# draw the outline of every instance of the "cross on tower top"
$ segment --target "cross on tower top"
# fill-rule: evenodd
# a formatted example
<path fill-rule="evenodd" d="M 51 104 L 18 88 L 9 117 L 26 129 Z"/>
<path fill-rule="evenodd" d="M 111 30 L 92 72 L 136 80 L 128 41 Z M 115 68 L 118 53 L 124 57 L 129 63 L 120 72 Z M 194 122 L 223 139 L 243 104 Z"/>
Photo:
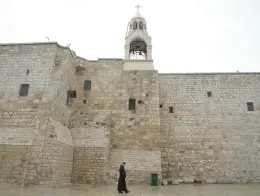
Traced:
<path fill-rule="evenodd" d="M 139 4 L 134 8 L 137 8 L 137 12 L 139 13 L 139 10 L 141 6 Z"/>

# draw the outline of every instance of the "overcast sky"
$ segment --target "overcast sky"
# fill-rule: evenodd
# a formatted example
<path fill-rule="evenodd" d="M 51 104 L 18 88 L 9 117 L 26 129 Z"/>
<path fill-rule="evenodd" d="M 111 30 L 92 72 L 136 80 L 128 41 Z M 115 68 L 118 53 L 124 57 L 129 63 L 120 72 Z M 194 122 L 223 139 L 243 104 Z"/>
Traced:
<path fill-rule="evenodd" d="M 148 33 L 152 37 L 154 65 L 156 69 L 163 73 L 180 72 L 237 72 L 253 72 L 260 71 L 260 0 L 138 0 L 16 0 L 0 0 L 0 43 L 35 42 L 46 42 L 46 36 L 62 45 L 71 44 L 71 49 L 75 51 L 77 55 L 90 60 L 94 60 L 98 58 L 124 58 L 124 40 L 128 22 L 136 13 L 135 5 L 141 4 L 140 12 L 145 18 L 147 22 Z"/>

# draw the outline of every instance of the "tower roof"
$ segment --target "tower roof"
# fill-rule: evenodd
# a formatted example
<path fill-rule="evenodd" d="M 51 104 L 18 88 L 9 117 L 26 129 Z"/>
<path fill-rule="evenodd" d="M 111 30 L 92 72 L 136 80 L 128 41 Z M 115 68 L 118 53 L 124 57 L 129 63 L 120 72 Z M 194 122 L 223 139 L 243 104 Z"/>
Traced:
<path fill-rule="evenodd" d="M 140 14 L 139 10 L 141 6 L 139 5 L 136 6 L 137 10 L 137 11 L 134 17 L 132 17 L 132 21 L 134 19 L 141 19 L 145 20 L 143 16 Z"/>
<path fill-rule="evenodd" d="M 137 18 L 145 20 L 143 16 L 141 15 L 139 11 L 138 11 L 132 19 L 137 19 Z"/>

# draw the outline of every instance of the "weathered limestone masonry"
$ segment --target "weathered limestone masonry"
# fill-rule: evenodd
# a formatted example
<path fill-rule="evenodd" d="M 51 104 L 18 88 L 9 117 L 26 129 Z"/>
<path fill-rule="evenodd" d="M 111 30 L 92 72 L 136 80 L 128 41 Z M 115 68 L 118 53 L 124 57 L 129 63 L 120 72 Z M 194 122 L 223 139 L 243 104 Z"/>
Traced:
<path fill-rule="evenodd" d="M 121 114 L 117 116 L 111 138 L 111 142 L 112 146 L 110 166 L 113 172 L 117 172 L 119 162 L 124 160 L 128 162 L 126 167 L 129 169 L 128 180 L 129 182 L 150 183 L 151 172 L 159 173 L 159 178 L 161 178 L 161 161 L 157 158 L 161 156 L 160 146 L 161 142 L 160 132 L 159 105 L 158 71 L 138 71 L 123 71 L 121 85 L 122 92 L 121 93 L 123 104 L 123 110 Z M 136 110 L 128 110 L 128 99 L 136 99 Z M 117 149 L 123 149 L 120 151 Z"/>
<path fill-rule="evenodd" d="M 119 59 L 99 59 L 99 61 L 94 61 L 82 62 L 83 66 L 87 70 L 77 72 L 78 83 L 77 84 L 77 97 L 73 106 L 74 112 L 71 117 L 72 136 L 75 143 L 75 149 L 73 171 L 73 182 L 93 182 L 93 179 L 99 179 L 94 181 L 99 182 L 104 181 L 110 183 L 117 180 L 118 168 L 122 161 L 127 161 L 128 177 L 128 181 L 138 182 L 149 181 L 150 177 L 150 172 L 158 172 L 161 177 L 160 156 L 160 149 L 157 145 L 160 139 L 159 124 L 159 108 L 158 73 L 155 71 L 122 71 L 123 61 Z M 128 111 L 128 101 L 130 97 L 136 99 L 136 112 Z M 90 80 L 92 86 L 90 91 L 84 91 L 84 80 Z M 90 157 L 81 155 L 89 152 L 89 148 L 94 156 Z M 140 157 L 142 157 L 143 165 L 140 167 Z M 129 151 L 128 155 L 124 154 Z"/>
<path fill-rule="evenodd" d="M 152 40 L 148 33 L 146 20 L 139 12 L 139 6 L 137 6 L 137 13 L 128 23 L 124 49 L 125 59 L 101 59 L 90 61 L 77 56 L 70 48 L 61 46 L 55 43 L 0 44 L 0 182 L 54 186 L 65 185 L 72 183 L 115 183 L 118 178 L 118 167 L 123 161 L 127 162 L 126 169 L 128 182 L 137 183 L 151 183 L 151 173 L 157 173 L 160 179 L 170 178 L 176 181 L 192 182 L 195 178 L 209 183 L 252 182 L 260 182 L 260 73 L 165 74 L 159 74 L 154 68 L 152 54 Z"/>
<path fill-rule="evenodd" d="M 70 109 L 65 106 L 66 102 L 62 98 L 66 98 L 68 89 L 72 88 L 74 74 L 74 64 L 75 58 L 69 49 L 60 47 L 55 43 L 37 43 L 33 44 L 5 44 L 0 46 L 0 76 L 1 80 L 0 87 L 0 92 L 1 96 L 0 103 L 0 148 L 0 161 L 1 165 L 0 170 L 0 181 L 27 184 L 60 185 L 70 183 L 71 177 L 73 153 L 73 146 L 70 130 L 66 127 L 70 113 Z M 18 96 L 22 89 L 21 84 L 29 84 L 28 96 Z M 55 80 L 58 75 L 64 75 L 60 85 Z"/>
<path fill-rule="evenodd" d="M 77 183 L 103 183 L 107 182 L 107 176 L 108 162 L 110 147 L 110 135 L 111 127 L 113 127 L 112 114 L 116 112 L 121 106 L 121 99 L 118 99 L 118 95 L 120 91 L 116 86 L 120 84 L 122 65 L 122 60 L 111 60 L 89 61 L 80 60 L 80 65 L 86 69 L 77 71 L 77 97 L 73 106 L 73 112 L 70 119 L 70 126 L 75 147 L 72 182 Z M 84 90 L 84 83 L 85 79 L 91 81 L 91 90 Z"/>
<path fill-rule="evenodd" d="M 234 182 L 260 182 L 260 157 L 259 153 L 260 129 L 260 73 L 222 73 L 200 74 L 160 74 L 155 70 L 124 70 L 124 59 L 100 59 L 96 61 L 89 61 L 76 56 L 74 52 L 55 43 L 35 43 L 33 44 L 10 44 L 0 45 L 0 182 L 27 184 L 38 184 L 52 186 L 66 185 L 71 183 L 114 183 L 117 179 L 119 164 L 123 161 L 127 162 L 126 168 L 129 182 L 136 183 L 149 183 L 151 171 L 158 173 L 160 178 L 169 178 L 189 182 L 196 178 L 211 183 L 217 182 L 221 183 Z M 30 84 L 27 96 L 21 96 L 21 84 Z M 134 99 L 134 108 L 130 109 L 129 103 L 130 99 Z M 86 81 L 91 82 L 87 88 L 84 86 Z"/>
<path fill-rule="evenodd" d="M 30 184 L 39 184 L 55 186 L 72 183 L 110 183 L 117 180 L 117 172 L 119 164 L 123 161 L 127 161 L 128 181 L 135 183 L 149 182 L 151 172 L 157 172 L 162 179 L 161 170 L 164 178 L 172 178 L 179 180 L 191 181 L 195 178 L 208 182 L 258 182 L 260 179 L 259 158 L 260 74 L 255 73 L 211 74 L 159 74 L 155 71 L 151 70 L 126 71 L 122 69 L 124 61 L 120 59 L 100 59 L 96 61 L 88 61 L 78 57 L 68 49 L 59 46 L 55 43 L 42 43 L 40 44 L 23 44 L 1 45 L 0 50 L 0 90 L 1 97 L 0 102 L 0 159 L 1 163 L 0 174 L 0 181 Z M 19 86 L 25 83 L 30 84 L 28 96 L 18 96 Z M 76 90 L 76 97 L 70 99 L 72 108 L 68 106 L 68 90 Z M 134 110 L 129 110 L 129 99 L 136 99 L 136 105 Z M 91 80 L 91 90 L 84 90 L 84 80 Z M 248 113 L 247 102 L 254 102 L 254 111 Z M 171 106 L 173 107 L 172 113 L 168 113 Z M 212 96 L 207 96 L 210 91 Z"/>
<path fill-rule="evenodd" d="M 260 148 L 260 73 L 213 73 L 209 74 L 159 74 L 160 101 L 162 108 L 160 109 L 161 125 L 161 130 L 164 134 L 167 145 L 162 150 L 162 168 L 164 177 L 182 180 L 190 181 L 196 178 L 204 181 L 211 182 L 256 182 L 260 182 L 260 156 L 259 152 Z M 254 111 L 248 111 L 247 102 L 253 102 L 254 106 Z M 173 106 L 174 112 L 169 114 L 169 106 Z M 207 92 L 211 92 L 211 96 L 207 96 Z"/>

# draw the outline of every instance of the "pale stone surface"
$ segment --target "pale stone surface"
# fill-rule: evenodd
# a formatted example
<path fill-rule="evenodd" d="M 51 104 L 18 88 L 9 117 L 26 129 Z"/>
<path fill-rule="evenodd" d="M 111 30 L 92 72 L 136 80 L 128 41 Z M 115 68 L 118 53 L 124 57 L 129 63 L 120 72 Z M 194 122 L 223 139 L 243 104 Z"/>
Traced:
<path fill-rule="evenodd" d="M 149 184 L 151 181 L 151 173 L 157 173 L 158 175 L 158 179 L 160 180 L 162 179 L 161 174 L 161 152 L 159 151 L 129 150 L 123 149 L 125 150 L 120 150 L 116 149 L 118 150 L 112 150 L 110 153 L 109 159 L 109 163 L 110 175 L 118 177 L 118 171 L 119 167 L 122 162 L 126 162 L 127 163 L 125 167 L 127 175 L 127 182 L 133 182 L 142 184 L 143 183 Z M 116 182 L 118 178 L 115 178 L 114 181 Z"/>
<path fill-rule="evenodd" d="M 258 182 L 260 177 L 259 174 L 259 154 L 257 153 L 259 146 L 259 126 L 260 122 L 259 118 L 260 90 L 256 87 L 260 85 L 260 74 L 232 73 L 228 74 L 214 73 L 209 74 L 163 74 L 159 76 L 160 101 L 163 105 L 160 111 L 161 129 L 165 134 L 165 140 L 168 147 L 162 151 L 163 164 L 162 169 L 166 168 L 164 174 L 166 176 L 182 179 L 188 178 L 195 179 L 200 179 L 203 181 L 233 182 Z M 254 103 L 255 112 L 248 112 L 246 102 L 253 101 Z M 169 113 L 169 106 L 174 106 L 174 113 Z M 207 97 L 207 91 L 212 91 L 212 97 Z"/>
<path fill-rule="evenodd" d="M 126 61 L 125 59 L 124 63 L 123 68 L 125 71 L 136 70 L 154 70 L 153 61 L 151 60 L 146 60 L 145 62 L 141 60 L 137 61 L 139 60 L 133 61 Z"/>

